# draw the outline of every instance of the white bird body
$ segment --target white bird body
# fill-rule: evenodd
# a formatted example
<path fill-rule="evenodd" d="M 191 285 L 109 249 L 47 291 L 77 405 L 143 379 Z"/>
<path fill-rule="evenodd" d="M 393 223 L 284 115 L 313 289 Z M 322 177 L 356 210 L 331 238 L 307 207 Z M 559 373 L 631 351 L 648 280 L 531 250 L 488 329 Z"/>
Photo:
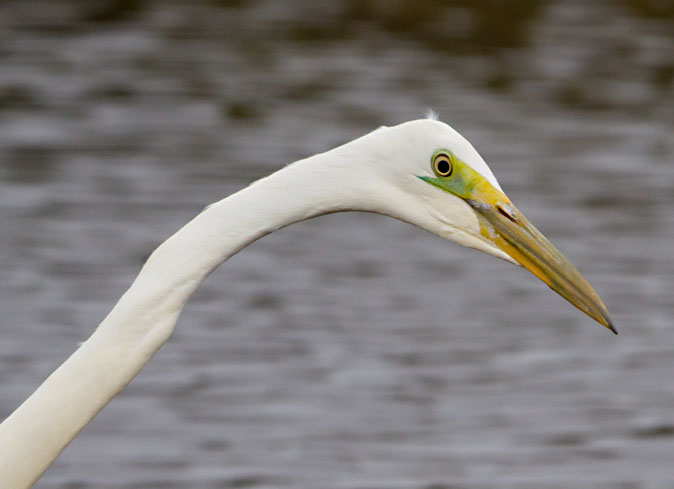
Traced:
<path fill-rule="evenodd" d="M 443 191 L 423 180 L 435 177 L 428 157 L 439 148 L 447 148 L 500 193 L 500 188 L 491 171 L 469 142 L 444 123 L 431 120 L 419 120 L 388 128 L 382 128 L 330 151 L 293 163 L 226 198 L 209 206 L 154 251 L 131 286 L 96 330 L 21 406 L 0 425 L 0 489 L 20 489 L 30 487 L 70 442 L 99 411 L 132 380 L 169 337 L 186 302 L 204 278 L 227 259 L 252 242 L 287 225 L 324 214 L 345 211 L 363 211 L 389 215 L 449 239 L 515 263 L 509 253 L 485 237 L 484 226 L 469 200 Z"/>

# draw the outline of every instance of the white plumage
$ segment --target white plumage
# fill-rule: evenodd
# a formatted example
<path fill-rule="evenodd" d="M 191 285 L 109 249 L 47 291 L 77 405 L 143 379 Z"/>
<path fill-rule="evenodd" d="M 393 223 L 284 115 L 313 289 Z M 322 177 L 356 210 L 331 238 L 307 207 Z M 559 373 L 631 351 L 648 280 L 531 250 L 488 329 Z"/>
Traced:
<path fill-rule="evenodd" d="M 424 180 L 436 178 L 430 159 L 437 150 L 445 148 L 476 174 L 475 181 L 494 195 L 504 195 L 490 169 L 468 141 L 447 125 L 435 120 L 417 120 L 389 128 L 382 127 L 358 139 L 329 151 L 294 163 L 207 208 L 154 251 L 131 286 L 88 340 L 49 377 L 0 427 L 0 488 L 19 489 L 30 487 L 76 435 L 110 400 L 126 386 L 170 336 L 183 306 L 202 280 L 224 261 L 255 240 L 284 226 L 327 213 L 357 210 L 389 215 L 464 245 L 475 248 L 514 263 L 520 259 L 485 233 L 486 219 L 495 219 L 493 215 L 481 216 L 475 206 L 479 203 L 493 210 L 499 206 L 494 202 L 484 202 L 444 191 Z M 526 220 L 511 216 L 511 220 L 501 217 L 491 234 L 501 236 L 505 231 L 497 226 L 524 226 Z M 583 301 L 566 295 L 576 305 Z M 538 235 L 525 238 L 540 241 Z"/>

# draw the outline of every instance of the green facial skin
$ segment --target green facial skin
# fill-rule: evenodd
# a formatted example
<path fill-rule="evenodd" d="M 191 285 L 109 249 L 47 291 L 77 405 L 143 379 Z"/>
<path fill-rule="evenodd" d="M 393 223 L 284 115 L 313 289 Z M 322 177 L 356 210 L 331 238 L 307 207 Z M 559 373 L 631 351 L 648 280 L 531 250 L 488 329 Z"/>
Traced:
<path fill-rule="evenodd" d="M 447 155 L 452 165 L 452 172 L 447 176 L 423 177 L 418 178 L 440 189 L 463 199 L 476 213 L 480 224 L 480 235 L 536 276 L 573 305 L 612 331 L 617 334 L 604 305 L 596 293 L 584 278 L 575 268 L 519 211 L 501 191 L 497 189 L 486 179 L 448 150 L 443 149 L 435 152 L 431 159 L 431 166 L 439 154 Z"/>
<path fill-rule="evenodd" d="M 431 159 L 432 163 L 439 154 L 446 154 L 450 159 L 453 168 L 451 174 L 447 177 L 417 177 L 443 190 L 453 194 L 465 200 L 491 205 L 503 205 L 510 204 L 509 200 L 504 194 L 494 187 L 481 175 L 457 157 L 450 150 L 442 149 L 435 152 Z"/>

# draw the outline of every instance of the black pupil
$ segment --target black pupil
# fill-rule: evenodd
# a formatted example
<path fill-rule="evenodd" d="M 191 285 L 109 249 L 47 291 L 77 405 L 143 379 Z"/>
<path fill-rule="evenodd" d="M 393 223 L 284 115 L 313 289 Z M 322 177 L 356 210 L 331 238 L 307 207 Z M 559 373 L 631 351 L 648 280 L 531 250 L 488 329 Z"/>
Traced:
<path fill-rule="evenodd" d="M 439 173 L 444 175 L 445 174 L 449 173 L 450 167 L 449 163 L 446 159 L 442 159 L 438 161 L 437 165 L 437 169 Z"/>

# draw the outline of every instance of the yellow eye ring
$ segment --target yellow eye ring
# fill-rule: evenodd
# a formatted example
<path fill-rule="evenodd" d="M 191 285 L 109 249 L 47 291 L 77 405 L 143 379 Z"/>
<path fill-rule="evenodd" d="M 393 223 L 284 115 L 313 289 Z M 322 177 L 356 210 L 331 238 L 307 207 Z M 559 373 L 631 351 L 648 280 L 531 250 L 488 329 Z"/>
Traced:
<path fill-rule="evenodd" d="M 444 177 L 448 177 L 452 174 L 453 170 L 453 165 L 450 156 L 446 153 L 439 153 L 434 156 L 432 163 L 433 169 L 437 176 Z"/>

